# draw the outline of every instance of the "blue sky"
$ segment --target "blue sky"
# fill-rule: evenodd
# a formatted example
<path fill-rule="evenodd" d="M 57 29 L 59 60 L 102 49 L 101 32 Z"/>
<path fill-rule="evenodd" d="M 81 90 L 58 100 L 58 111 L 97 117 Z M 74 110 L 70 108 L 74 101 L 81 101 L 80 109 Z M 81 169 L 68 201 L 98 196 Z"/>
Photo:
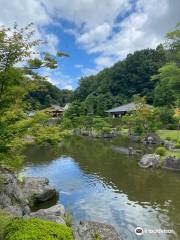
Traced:
<path fill-rule="evenodd" d="M 20 25 L 24 25 L 34 21 L 37 37 L 47 41 L 45 49 L 53 53 L 59 50 L 70 54 L 70 58 L 66 58 L 60 59 L 58 69 L 51 71 L 47 70 L 41 72 L 44 76 L 48 76 L 48 80 L 60 88 L 73 89 L 77 87 L 79 79 L 84 76 L 95 74 L 104 68 L 111 66 L 116 62 L 125 58 L 127 54 L 143 48 L 155 48 L 159 43 L 164 41 L 164 34 L 174 28 L 176 24 L 180 19 L 179 15 L 180 9 L 180 0 L 98 0 L 25 0 L 0 0 L 1 11 L 0 20 L 0 24 L 11 26 L 15 21 Z"/>

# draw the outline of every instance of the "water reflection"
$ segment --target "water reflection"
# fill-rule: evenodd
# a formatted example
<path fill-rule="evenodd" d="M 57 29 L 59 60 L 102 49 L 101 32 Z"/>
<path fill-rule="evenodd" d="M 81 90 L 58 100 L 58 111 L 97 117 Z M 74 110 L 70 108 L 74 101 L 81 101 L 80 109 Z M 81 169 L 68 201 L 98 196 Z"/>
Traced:
<path fill-rule="evenodd" d="M 109 223 L 114 225 L 121 234 L 123 238 L 128 240 L 135 239 L 145 239 L 149 240 L 164 239 L 180 239 L 180 197 L 179 193 L 180 183 L 180 174 L 169 172 L 162 170 L 145 170 L 137 167 L 138 156 L 135 155 L 130 158 L 125 154 L 113 151 L 111 146 L 116 145 L 127 147 L 134 145 L 127 140 L 117 139 L 108 142 L 100 140 L 94 140 L 83 138 L 75 137 L 66 141 L 63 146 L 55 151 L 47 148 L 39 148 L 34 147 L 27 149 L 26 155 L 27 157 L 27 163 L 23 170 L 24 174 L 34 176 L 44 176 L 49 178 L 51 184 L 55 186 L 60 193 L 60 200 L 73 214 L 76 220 L 83 219 Z M 141 238 L 135 235 L 134 230 L 138 226 L 153 229 L 174 229 L 178 235 L 156 234 L 148 234 Z M 144 151 L 146 150 L 136 143 L 134 148 Z"/>

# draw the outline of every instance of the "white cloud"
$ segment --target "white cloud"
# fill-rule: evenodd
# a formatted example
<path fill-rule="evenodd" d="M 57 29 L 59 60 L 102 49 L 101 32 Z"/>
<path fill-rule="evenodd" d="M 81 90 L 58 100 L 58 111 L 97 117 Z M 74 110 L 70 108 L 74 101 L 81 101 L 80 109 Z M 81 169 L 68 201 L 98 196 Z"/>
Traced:
<path fill-rule="evenodd" d="M 78 43 L 88 45 L 94 45 L 102 42 L 107 39 L 107 38 L 111 32 L 111 26 L 109 24 L 105 23 L 101 25 L 100 25 L 95 28 L 91 29 L 90 31 L 86 32 L 78 37 L 77 40 Z"/>
<path fill-rule="evenodd" d="M 74 66 L 75 68 L 79 68 L 79 69 L 83 68 L 83 65 L 81 64 L 75 64 Z"/>
<path fill-rule="evenodd" d="M 164 36 L 166 32 L 171 30 L 179 20 L 180 2 L 179 0 L 137 0 L 134 9 L 131 13 L 133 2 L 129 0 L 81 0 L 72 0 L 70 5 L 67 0 L 56 0 L 52 1 L 48 0 L 43 0 L 44 4 L 48 7 L 49 12 L 57 18 L 64 18 L 74 23 L 76 27 L 64 30 L 67 32 L 74 35 L 79 46 L 85 49 L 90 54 L 95 53 L 100 55 L 95 59 L 95 63 L 99 66 L 110 66 L 115 60 L 123 58 L 130 52 L 144 48 L 150 47 L 154 48 L 158 44 L 163 41 Z M 122 20 L 117 22 L 119 15 Z"/>
<path fill-rule="evenodd" d="M 55 85 L 59 88 L 62 89 L 67 89 L 71 90 L 75 88 L 73 87 L 76 87 L 75 81 L 76 83 L 78 79 L 79 80 L 80 77 L 73 78 L 68 75 L 64 74 L 61 70 L 57 69 L 52 70 L 50 69 L 44 69 L 41 71 L 41 75 L 45 77 L 51 83 Z"/>
<path fill-rule="evenodd" d="M 100 56 L 96 58 L 95 61 L 95 62 L 98 66 L 103 68 L 109 66 L 113 65 L 116 61 L 117 59 L 115 57 L 105 56 Z"/>
<path fill-rule="evenodd" d="M 69 84 L 65 85 L 63 89 L 72 90 L 73 90 L 73 86 L 71 85 L 67 85 Z"/>
<path fill-rule="evenodd" d="M 109 22 L 107 23 L 113 22 L 120 13 L 124 13 L 129 7 L 130 9 L 130 0 L 95 0 L 73 0 L 70 2 L 66 0 L 52 0 L 54 1 L 48 0 L 42 0 L 45 5 L 48 6 L 48 10 L 51 15 L 61 18 L 64 18 L 75 23 L 78 26 L 82 26 L 83 23 L 85 29 L 91 29 L 98 26 L 104 24 L 105 22 Z"/>
<path fill-rule="evenodd" d="M 44 49 L 54 55 L 56 55 L 56 54 L 58 47 L 59 41 L 58 37 L 54 34 L 50 33 L 52 34 L 49 34 L 45 33 L 45 40 L 47 43 L 45 47 L 47 49 Z M 41 34 L 42 36 L 42 33 Z"/>
<path fill-rule="evenodd" d="M 55 52 L 58 44 L 58 39 L 54 34 L 50 34 L 45 31 L 43 27 L 49 24 L 55 24 L 62 28 L 61 20 L 64 19 L 72 22 L 72 27 L 63 31 L 74 36 L 79 47 L 85 49 L 88 54 L 96 53 L 97 55 L 94 61 L 96 65 L 95 69 L 85 68 L 82 65 L 82 73 L 85 74 L 95 73 L 103 67 L 110 66 L 117 60 L 124 58 L 130 52 L 144 48 L 151 47 L 156 47 L 156 45 L 163 41 L 165 33 L 171 30 L 179 20 L 180 0 L 137 0 L 135 1 L 129 0 L 73 0 L 69 1 L 65 0 L 28 0 L 24 1 L 20 0 L 0 0 L 1 11 L 0 18 L 0 24 L 12 25 L 15 22 L 25 25 L 30 22 L 34 22 L 39 32 L 39 36 L 49 41 L 48 49 Z"/>
<path fill-rule="evenodd" d="M 53 23 L 52 19 L 51 18 L 48 14 L 45 8 L 40 0 L 25 0 L 27 1 L 17 0 L 12 1 L 10 0 L 0 0 L 1 11 L 0 18 L 0 25 L 12 26 L 15 22 L 20 26 L 20 27 L 25 26 L 32 22 L 34 23 L 34 27 L 36 31 L 35 34 L 34 38 L 39 39 L 46 41 L 46 45 L 41 47 L 45 51 L 50 51 L 53 55 L 58 50 L 56 50 L 59 40 L 55 34 L 50 34 L 45 31 L 43 27 Z"/>
<path fill-rule="evenodd" d="M 51 22 L 51 20 L 45 9 L 45 8 L 42 7 L 42 5 L 41 1 L 35 0 L 24 0 L 26 1 L 18 0 L 0 0 L 1 11 L 0 18 L 0 22 L 1 24 L 12 25 L 15 21 L 16 23 L 26 25 L 33 21 L 34 23 L 39 25 L 44 24 L 42 25 L 47 24 Z"/>
<path fill-rule="evenodd" d="M 97 74 L 98 72 L 102 70 L 103 69 L 97 66 L 96 68 L 82 68 L 81 71 L 83 75 L 84 76 L 88 76 Z"/>
<path fill-rule="evenodd" d="M 89 45 L 89 48 L 87 49 L 88 53 L 95 53 L 100 55 L 95 59 L 95 63 L 99 65 L 109 66 L 113 64 L 113 59 L 120 59 L 125 58 L 127 54 L 137 50 L 150 47 L 154 48 L 161 42 L 163 42 L 165 33 L 171 30 L 175 26 L 179 19 L 180 1 L 176 0 L 158 0 L 160 1 L 152 0 L 147 1 L 145 0 L 139 0 L 137 4 L 136 11 L 132 13 L 122 21 L 113 25 L 116 27 L 116 31 L 111 33 L 111 38 L 97 44 L 93 45 L 94 44 Z"/>

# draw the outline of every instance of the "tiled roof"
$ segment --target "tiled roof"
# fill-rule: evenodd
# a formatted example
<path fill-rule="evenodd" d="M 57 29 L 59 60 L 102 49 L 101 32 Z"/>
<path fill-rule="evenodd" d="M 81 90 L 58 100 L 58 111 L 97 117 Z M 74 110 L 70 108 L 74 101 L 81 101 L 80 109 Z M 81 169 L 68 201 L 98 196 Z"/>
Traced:
<path fill-rule="evenodd" d="M 136 110 L 136 104 L 134 103 L 130 103 L 128 104 L 122 105 L 118 107 L 108 110 L 105 112 L 113 113 L 120 112 L 124 112 Z"/>

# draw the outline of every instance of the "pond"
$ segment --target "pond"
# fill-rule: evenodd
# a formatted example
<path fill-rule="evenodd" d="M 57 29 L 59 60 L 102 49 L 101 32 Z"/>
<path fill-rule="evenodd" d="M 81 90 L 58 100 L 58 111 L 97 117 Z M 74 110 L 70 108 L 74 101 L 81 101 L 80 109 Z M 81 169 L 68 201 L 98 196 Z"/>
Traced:
<path fill-rule="evenodd" d="M 140 144 L 134 143 L 124 137 L 119 137 L 109 140 L 91 139 L 83 137 L 72 137 L 65 140 L 64 143 L 55 150 L 49 147 L 43 147 L 31 146 L 27 148 L 25 153 L 26 157 L 25 165 L 20 172 L 27 176 L 42 176 L 46 177 L 50 180 L 50 184 L 54 186 L 59 193 L 59 197 L 58 201 L 65 205 L 66 209 L 70 212 L 76 220 L 90 220 L 109 224 L 113 225 L 120 234 L 124 240 L 144 239 L 151 240 L 161 239 L 170 240 L 180 239 L 180 173 L 172 172 L 159 169 L 142 169 L 138 167 L 137 162 L 141 156 L 137 155 L 129 156 L 126 153 L 126 147 L 133 146 L 136 150 L 147 151 Z M 135 233 L 135 227 L 141 227 L 145 230 L 170 230 L 174 233 L 146 233 L 142 236 L 137 236 Z M 47 207 L 47 204 L 39 207 Z"/>

